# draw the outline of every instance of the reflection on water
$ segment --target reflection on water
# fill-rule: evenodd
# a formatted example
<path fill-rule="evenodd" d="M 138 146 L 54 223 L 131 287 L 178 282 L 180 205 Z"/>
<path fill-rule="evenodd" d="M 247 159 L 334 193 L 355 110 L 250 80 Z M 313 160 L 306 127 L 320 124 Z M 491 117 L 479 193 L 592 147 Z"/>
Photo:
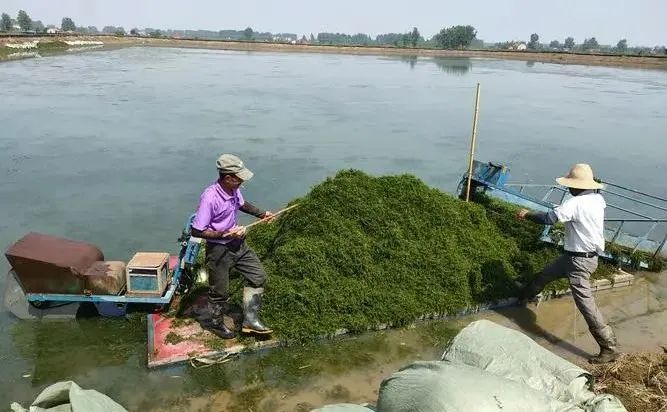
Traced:
<path fill-rule="evenodd" d="M 467 58 L 435 58 L 431 60 L 445 73 L 460 76 L 467 74 L 471 70 L 472 66 L 471 59 Z"/>
<path fill-rule="evenodd" d="M 413 70 L 419 58 L 417 55 L 408 55 L 406 56 L 400 56 L 399 59 L 402 62 L 409 64 L 410 68 Z"/>
<path fill-rule="evenodd" d="M 404 56 L 400 56 L 395 60 L 408 64 L 411 70 L 414 69 L 418 62 L 433 63 L 443 72 L 449 74 L 459 76 L 467 74 L 472 68 L 472 62 L 470 58 L 421 58 L 416 55 L 406 55 Z"/>
<path fill-rule="evenodd" d="M 21 356 L 34 362 L 31 377 L 33 384 L 49 383 L 79 375 L 85 375 L 95 368 L 124 365 L 131 356 L 142 355 L 145 343 L 144 332 L 146 328 L 144 316 L 134 316 L 129 319 L 80 319 L 76 321 L 57 321 L 51 322 L 25 321 L 14 324 L 11 329 L 12 339 Z"/>

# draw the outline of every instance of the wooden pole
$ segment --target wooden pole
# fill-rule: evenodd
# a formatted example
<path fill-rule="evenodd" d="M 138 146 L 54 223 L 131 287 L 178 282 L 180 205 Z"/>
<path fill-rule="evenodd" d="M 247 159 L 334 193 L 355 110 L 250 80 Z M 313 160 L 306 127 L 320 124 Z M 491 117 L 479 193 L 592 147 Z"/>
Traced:
<path fill-rule="evenodd" d="M 266 218 L 262 218 L 245 226 L 246 230 L 252 227 L 261 223 L 266 222 L 270 219 Z M 273 216 L 275 217 L 291 209 L 295 208 L 299 204 L 295 204 L 293 205 L 288 207 L 278 211 L 279 212 L 275 212 Z M 228 231 L 223 237 L 227 237 L 230 234 L 234 232 L 230 231 Z"/>
<path fill-rule="evenodd" d="M 268 221 L 270 219 L 264 218 L 259 220 L 258 220 L 245 226 L 246 228 L 247 229 L 258 224 Z M 279 215 L 299 205 L 295 204 L 293 205 L 278 211 L 274 213 L 274 217 Z"/>
<path fill-rule="evenodd" d="M 469 158 L 469 163 L 467 184 L 466 193 L 466 202 L 468 202 L 470 198 L 471 181 L 472 177 L 473 167 L 473 163 L 475 147 L 477 133 L 477 129 L 479 113 L 480 86 L 481 84 L 477 83 L 475 104 L 473 122 L 470 151 Z"/>

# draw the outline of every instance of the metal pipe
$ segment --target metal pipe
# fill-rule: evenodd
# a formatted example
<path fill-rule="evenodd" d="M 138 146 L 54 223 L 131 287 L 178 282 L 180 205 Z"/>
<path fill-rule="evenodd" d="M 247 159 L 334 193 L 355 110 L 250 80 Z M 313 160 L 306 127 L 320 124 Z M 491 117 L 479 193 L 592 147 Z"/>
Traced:
<path fill-rule="evenodd" d="M 651 195 L 643 192 L 628 188 L 608 182 L 602 181 L 600 181 L 601 183 L 618 188 L 624 190 L 634 193 L 649 197 L 658 200 L 665 202 L 667 202 L 667 199 L 659 197 L 660 196 Z"/>
<path fill-rule="evenodd" d="M 632 253 L 635 253 L 641 244 L 642 243 L 648 239 L 648 237 L 658 224 L 658 222 L 654 222 L 654 223 L 651 227 L 645 234 L 645 235 L 638 238 L 638 242 L 635 246 L 632 251 Z"/>
<path fill-rule="evenodd" d="M 552 193 L 553 193 L 554 189 L 552 186 L 543 197 L 542 199 L 543 201 L 547 201 L 547 200 Z"/>
<path fill-rule="evenodd" d="M 514 186 L 535 187 L 552 187 L 552 188 L 565 191 L 566 189 L 556 185 L 542 184 L 535 184 L 515 183 L 506 183 L 505 186 Z"/>
<path fill-rule="evenodd" d="M 475 105 L 474 112 L 473 125 L 470 150 L 469 160 L 468 177 L 466 193 L 466 202 L 469 202 L 473 166 L 474 152 L 477 133 L 477 129 L 479 113 L 480 86 L 480 83 L 477 83 Z"/>
<path fill-rule="evenodd" d="M 637 199 L 618 193 L 603 189 L 600 190 L 602 191 L 623 198 L 642 204 L 664 211 L 667 211 L 667 207 L 663 207 Z"/>
<path fill-rule="evenodd" d="M 614 235 L 610 241 L 610 243 L 614 243 L 617 238 L 621 232 L 621 230 L 625 222 L 623 221 L 621 221 L 621 223 L 616 231 Z"/>
<path fill-rule="evenodd" d="M 621 207 L 613 204 L 607 203 L 607 206 L 623 211 L 627 213 L 633 214 L 633 215 L 642 217 L 646 219 L 650 219 L 651 221 L 656 220 L 655 218 L 638 213 Z"/>
<path fill-rule="evenodd" d="M 652 256 L 657 257 L 659 257 L 658 256 L 664 247 L 667 242 L 667 233 L 659 246 L 656 250 L 655 254 Z"/>
<path fill-rule="evenodd" d="M 607 222 L 641 222 L 645 223 L 654 222 L 667 222 L 667 218 L 653 219 L 633 219 L 627 218 L 629 219 L 617 218 L 605 218 L 604 221 Z"/>

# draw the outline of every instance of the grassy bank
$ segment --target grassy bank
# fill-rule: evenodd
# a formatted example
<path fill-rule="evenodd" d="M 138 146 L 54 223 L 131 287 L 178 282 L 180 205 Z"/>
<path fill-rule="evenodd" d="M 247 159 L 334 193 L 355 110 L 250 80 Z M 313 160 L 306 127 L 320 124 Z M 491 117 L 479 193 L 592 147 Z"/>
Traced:
<path fill-rule="evenodd" d="M 9 42 L 16 42 L 40 40 L 42 42 L 74 40 L 88 40 L 103 41 L 106 45 L 121 46 L 173 47 L 249 51 L 315 53 L 396 56 L 447 57 L 472 58 L 485 58 L 515 60 L 550 63 L 624 67 L 667 70 L 667 56 L 636 56 L 559 52 L 546 52 L 491 50 L 450 50 L 407 48 L 367 46 L 341 46 L 335 45 L 269 43 L 246 41 L 232 41 L 189 39 L 150 38 L 125 36 L 58 36 L 56 37 L 0 37 L 0 45 Z"/>
<path fill-rule="evenodd" d="M 30 57 L 36 54 L 42 55 L 57 54 L 64 52 L 72 47 L 63 41 L 53 41 L 43 42 L 41 41 L 36 43 L 35 47 L 25 48 L 14 48 L 3 45 L 0 49 L 0 60 L 6 60 L 14 58 Z M 26 43 L 25 41 L 20 43 Z"/>

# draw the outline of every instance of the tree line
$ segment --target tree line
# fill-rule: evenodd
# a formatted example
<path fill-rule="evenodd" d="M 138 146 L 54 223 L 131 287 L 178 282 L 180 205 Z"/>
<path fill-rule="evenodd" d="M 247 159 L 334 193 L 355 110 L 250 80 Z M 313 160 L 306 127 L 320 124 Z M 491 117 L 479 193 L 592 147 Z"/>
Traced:
<path fill-rule="evenodd" d="M 548 43 L 541 43 L 539 35 L 536 33 L 530 34 L 530 40 L 526 42 L 516 41 L 500 42 L 495 44 L 495 49 L 519 49 L 521 44 L 525 45 L 526 50 L 535 51 L 582 52 L 593 52 L 623 54 L 646 54 L 663 55 L 667 54 L 665 46 L 658 45 L 654 47 L 628 47 L 627 39 L 622 38 L 614 45 L 604 45 L 599 43 L 596 37 L 585 38 L 582 43 L 576 43 L 574 37 L 567 37 L 562 42 L 558 40 L 553 40 Z"/>
<path fill-rule="evenodd" d="M 282 41 L 334 45 L 383 46 L 446 49 L 482 49 L 545 51 L 553 51 L 566 52 L 570 51 L 597 52 L 624 54 L 666 54 L 665 46 L 645 47 L 629 47 L 626 39 L 620 39 L 616 45 L 600 45 L 595 37 L 586 38 L 578 45 L 573 37 L 566 37 L 563 42 L 554 39 L 547 44 L 541 43 L 538 33 L 532 33 L 526 42 L 517 40 L 487 44 L 477 38 L 477 30 L 472 25 L 458 25 L 444 28 L 430 39 L 424 39 L 416 26 L 409 31 L 401 33 L 390 33 L 380 34 L 374 37 L 364 33 L 351 34 L 322 32 L 308 37 L 304 35 L 299 39 L 296 33 L 283 33 L 259 32 L 249 27 L 242 30 L 222 30 L 218 31 L 198 30 L 165 30 L 146 28 L 142 30 L 134 28 L 127 33 L 124 27 L 106 26 L 100 31 L 94 26 L 77 26 L 71 18 L 63 17 L 59 28 L 52 26 L 45 27 L 41 21 L 34 21 L 24 10 L 20 10 L 14 20 L 4 12 L 0 17 L 0 32 L 10 32 L 15 31 L 24 32 L 43 33 L 49 30 L 85 34 L 104 34 L 142 36 L 223 40 L 268 41 Z"/>
<path fill-rule="evenodd" d="M 121 27 L 105 26 L 100 33 L 96 26 L 81 27 L 77 27 L 74 21 L 69 17 L 63 17 L 61 23 L 60 27 L 53 25 L 46 26 L 39 20 L 34 20 L 23 10 L 19 10 L 17 14 L 16 19 L 12 19 L 7 13 L 0 14 L 0 32 L 5 32 L 34 33 L 39 34 L 46 33 L 51 29 L 55 29 L 54 31 L 68 32 L 86 34 L 116 34 L 120 33 L 125 34 L 125 30 Z"/>

